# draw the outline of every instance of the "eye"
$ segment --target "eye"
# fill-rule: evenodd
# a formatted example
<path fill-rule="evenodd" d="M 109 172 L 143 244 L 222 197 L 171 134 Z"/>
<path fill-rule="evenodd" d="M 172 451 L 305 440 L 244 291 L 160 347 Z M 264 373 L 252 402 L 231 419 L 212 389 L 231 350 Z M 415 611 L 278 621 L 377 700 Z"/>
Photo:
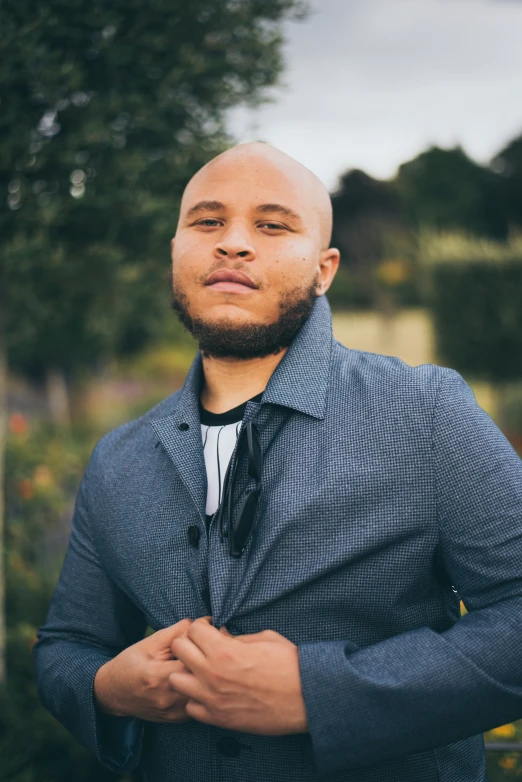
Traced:
<path fill-rule="evenodd" d="M 204 219 L 196 222 L 195 224 L 197 225 L 201 225 L 211 227 L 215 227 L 215 226 L 220 224 L 220 221 L 216 219 L 212 218 L 206 218 Z"/>
<path fill-rule="evenodd" d="M 272 230 L 286 230 L 286 226 L 279 224 L 270 222 L 267 222 L 259 224 L 259 227 L 266 227 Z"/>

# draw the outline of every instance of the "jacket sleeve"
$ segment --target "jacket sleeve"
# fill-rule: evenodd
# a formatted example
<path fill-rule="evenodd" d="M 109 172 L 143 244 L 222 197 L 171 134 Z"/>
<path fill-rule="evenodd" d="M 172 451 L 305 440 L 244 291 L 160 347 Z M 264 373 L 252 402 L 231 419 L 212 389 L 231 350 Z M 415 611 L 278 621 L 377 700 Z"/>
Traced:
<path fill-rule="evenodd" d="M 449 576 L 469 612 L 440 634 L 428 627 L 417 628 L 363 648 L 344 641 L 305 643 L 299 646 L 299 662 L 303 695 L 317 771 L 322 776 L 380 763 L 461 740 L 522 718 L 522 461 L 488 414 L 477 404 L 472 390 L 455 370 L 445 369 L 439 385 L 433 416 L 432 462 L 441 548 Z"/>
<path fill-rule="evenodd" d="M 36 632 L 38 641 L 32 646 L 38 693 L 41 702 L 65 727 L 75 738 L 91 751 L 99 762 L 111 771 L 122 772 L 135 768 L 140 760 L 145 722 L 139 718 L 107 715 L 99 709 L 94 694 L 94 678 L 99 668 L 125 648 L 144 638 L 146 622 L 142 614 L 110 578 L 101 564 L 90 534 L 89 505 L 90 484 L 93 461 L 92 457 L 77 494 L 70 538 L 59 578 L 45 622 Z"/>

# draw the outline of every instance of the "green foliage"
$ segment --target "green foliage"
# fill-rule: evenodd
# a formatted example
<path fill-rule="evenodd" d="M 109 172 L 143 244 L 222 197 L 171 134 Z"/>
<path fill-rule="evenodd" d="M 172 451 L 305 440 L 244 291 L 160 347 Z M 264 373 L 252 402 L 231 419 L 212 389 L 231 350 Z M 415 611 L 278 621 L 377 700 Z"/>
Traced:
<path fill-rule="evenodd" d="M 16 430 L 16 420 L 25 420 L 19 416 L 12 416 L 17 434 L 11 433 L 7 440 L 5 489 L 6 501 L 5 553 L 7 569 L 6 607 L 9 628 L 20 621 L 36 625 L 42 621 L 48 606 L 48 588 L 56 582 L 69 532 L 69 524 L 73 509 L 73 501 L 95 440 L 94 434 L 87 430 L 68 435 L 41 425 L 25 429 L 22 422 Z"/>
<path fill-rule="evenodd" d="M 164 276 L 169 266 L 169 241 L 175 230 L 177 209 L 184 184 L 198 168 L 232 142 L 225 132 L 225 111 L 243 101 L 255 104 L 266 99 L 266 89 L 277 83 L 282 67 L 281 22 L 304 13 L 300 0 L 193 0 L 156 0 L 146 4 L 137 0 L 44 0 L 36 5 L 25 0 L 8 0 L 0 5 L 0 84 L 1 112 L 0 181 L 9 207 L 0 219 L 3 246 L 0 269 L 1 306 L 6 310 L 10 365 L 36 378 L 55 365 L 72 373 L 98 356 L 134 351 L 159 334 L 169 304 Z"/>
<path fill-rule="evenodd" d="M 61 724 L 39 704 L 34 676 L 31 648 L 33 642 L 34 628 L 28 623 L 21 622 L 9 629 L 7 635 L 7 659 L 9 679 L 0 697 L 0 782 L 69 782 L 73 779 L 77 782 L 90 782 L 94 779 L 104 782 L 127 778 L 110 773 L 96 762 L 90 753 L 73 739 Z"/>
<path fill-rule="evenodd" d="M 50 431 L 47 426 L 33 426 L 30 430 L 23 416 L 15 415 L 11 418 L 11 428 L 6 455 L 6 499 L 7 515 L 6 538 L 7 666 L 7 682 L 0 695 L 0 782 L 69 782 L 73 778 L 79 782 L 91 782 L 93 778 L 110 781 L 118 778 L 99 766 L 90 755 L 39 702 L 34 675 L 32 652 L 36 629 L 45 619 L 64 556 L 76 492 L 98 433 L 85 429 L 72 435 Z"/>
<path fill-rule="evenodd" d="M 517 381 L 522 379 L 522 309 L 520 305 L 520 293 L 522 289 L 522 243 L 519 239 L 507 244 L 489 242 L 462 235 L 442 235 L 420 234 L 419 250 L 424 268 L 424 294 L 433 314 L 439 361 L 467 375 L 495 382 Z"/>
<path fill-rule="evenodd" d="M 492 161 L 492 167 L 496 173 L 498 173 L 502 180 L 502 194 L 507 213 L 508 220 L 511 226 L 522 226 L 522 135 L 508 144 Z"/>
<path fill-rule="evenodd" d="M 414 267 L 414 246 L 412 228 L 406 217 L 400 196 L 394 183 L 378 181 L 358 170 L 348 172 L 342 177 L 339 189 L 332 197 L 334 224 L 332 243 L 341 251 L 341 264 L 328 294 L 332 307 L 338 309 L 347 308 L 354 309 L 381 308 L 385 301 L 392 302 L 394 307 L 419 305 Z"/>
<path fill-rule="evenodd" d="M 499 263 L 509 261 L 516 261 L 522 258 L 522 234 L 518 235 L 514 234 L 508 242 L 497 242 L 462 232 L 439 232 L 424 229 L 417 233 L 417 255 L 423 265 L 446 263 L 450 264 L 486 261 Z"/>
<path fill-rule="evenodd" d="M 434 245 L 433 236 L 438 233 L 435 252 L 443 251 L 435 260 L 481 259 L 493 260 L 510 254 L 515 258 L 521 257 L 522 249 L 515 235 L 522 230 L 522 136 L 512 142 L 487 166 L 478 165 L 459 147 L 452 149 L 431 148 L 400 166 L 396 177 L 389 181 L 376 180 L 357 170 L 349 171 L 342 177 L 340 188 L 332 197 L 334 212 L 333 244 L 341 250 L 341 267 L 338 273 L 339 283 L 331 286 L 336 307 L 359 306 L 380 309 L 383 301 L 395 300 L 395 306 L 421 306 L 423 278 L 419 273 L 418 260 L 425 260 L 427 245 Z M 394 267 L 409 268 L 409 274 L 398 283 L 396 275 L 387 273 Z"/>
<path fill-rule="evenodd" d="M 340 311 L 348 309 L 353 310 L 361 310 L 370 309 L 372 305 L 372 301 L 371 292 L 361 283 L 356 275 L 352 271 L 341 264 L 326 295 L 333 311 Z"/>
<path fill-rule="evenodd" d="M 502 265 L 479 263 L 456 266 L 441 265 L 436 271 L 435 280 L 436 296 L 432 306 L 438 345 L 438 354 L 445 364 L 459 368 L 461 372 L 492 381 L 513 381 L 522 379 L 522 309 L 520 305 L 520 292 L 522 288 L 522 261 Z"/>
<path fill-rule="evenodd" d="M 498 239 L 506 239 L 508 234 L 508 221 L 502 197 L 502 180 L 495 172 L 473 162 L 459 146 L 450 150 L 432 147 L 413 160 L 400 166 L 395 183 L 403 202 L 405 211 L 415 227 L 427 226 L 442 231 L 460 230 Z"/>

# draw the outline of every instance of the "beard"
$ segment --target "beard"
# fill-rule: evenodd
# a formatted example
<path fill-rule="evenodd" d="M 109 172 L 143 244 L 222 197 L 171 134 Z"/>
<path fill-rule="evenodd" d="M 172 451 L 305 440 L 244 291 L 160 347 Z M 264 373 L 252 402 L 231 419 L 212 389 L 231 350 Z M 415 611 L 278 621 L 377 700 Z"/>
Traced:
<path fill-rule="evenodd" d="M 171 291 L 171 307 L 177 315 L 181 323 L 197 342 L 204 357 L 248 359 L 257 358 L 279 353 L 282 349 L 290 346 L 298 331 L 312 311 L 317 294 L 320 277 L 318 270 L 310 286 L 298 286 L 281 294 L 279 302 L 279 317 L 275 322 L 267 324 L 248 323 L 238 324 L 226 319 L 221 319 L 217 322 L 200 317 L 192 317 L 188 310 L 188 296 L 174 284 L 172 268 L 168 275 Z"/>

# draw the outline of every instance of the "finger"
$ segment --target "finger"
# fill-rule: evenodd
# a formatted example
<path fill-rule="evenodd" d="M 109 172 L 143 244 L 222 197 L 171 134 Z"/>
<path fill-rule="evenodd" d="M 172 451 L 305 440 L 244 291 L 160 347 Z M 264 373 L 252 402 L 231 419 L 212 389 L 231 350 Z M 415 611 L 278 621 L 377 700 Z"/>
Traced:
<path fill-rule="evenodd" d="M 149 636 L 151 644 L 157 647 L 170 647 L 172 639 L 182 634 L 187 632 L 194 620 L 186 618 L 173 625 L 156 631 L 150 636 Z"/>
<path fill-rule="evenodd" d="M 230 642 L 224 633 L 220 633 L 218 629 L 206 621 L 202 618 L 194 621 L 188 629 L 186 634 L 186 638 L 190 639 L 206 658 L 210 657 L 216 648 L 216 644 L 225 644 Z M 173 653 L 177 654 L 173 645 Z"/>
<path fill-rule="evenodd" d="M 172 651 L 176 658 L 180 661 L 193 673 L 197 674 L 207 669 L 207 658 L 198 645 L 190 638 L 186 635 L 173 639 L 171 646 Z"/>
<path fill-rule="evenodd" d="M 189 700 L 185 707 L 185 711 L 188 716 L 200 722 L 208 724 L 216 724 L 215 720 L 213 719 L 205 705 L 195 700 Z"/>
<path fill-rule="evenodd" d="M 183 624 L 183 631 L 177 634 L 172 637 L 169 643 L 170 644 L 174 637 L 178 637 L 181 635 L 186 635 L 187 630 L 194 621 L 204 621 L 210 626 L 212 626 L 212 616 L 203 616 L 205 617 L 200 617 L 196 620 L 188 620 L 188 624 Z M 177 624 L 180 625 L 187 620 L 181 620 L 183 621 Z"/>
<path fill-rule="evenodd" d="M 169 660 L 162 663 L 161 673 L 167 678 L 172 673 L 184 672 L 185 673 L 191 673 L 184 663 L 180 660 Z"/>
<path fill-rule="evenodd" d="M 209 695 L 208 691 L 204 687 L 194 675 L 190 673 L 176 672 L 169 675 L 168 679 L 171 689 L 184 696 L 195 700 L 201 703 L 205 703 Z"/>

